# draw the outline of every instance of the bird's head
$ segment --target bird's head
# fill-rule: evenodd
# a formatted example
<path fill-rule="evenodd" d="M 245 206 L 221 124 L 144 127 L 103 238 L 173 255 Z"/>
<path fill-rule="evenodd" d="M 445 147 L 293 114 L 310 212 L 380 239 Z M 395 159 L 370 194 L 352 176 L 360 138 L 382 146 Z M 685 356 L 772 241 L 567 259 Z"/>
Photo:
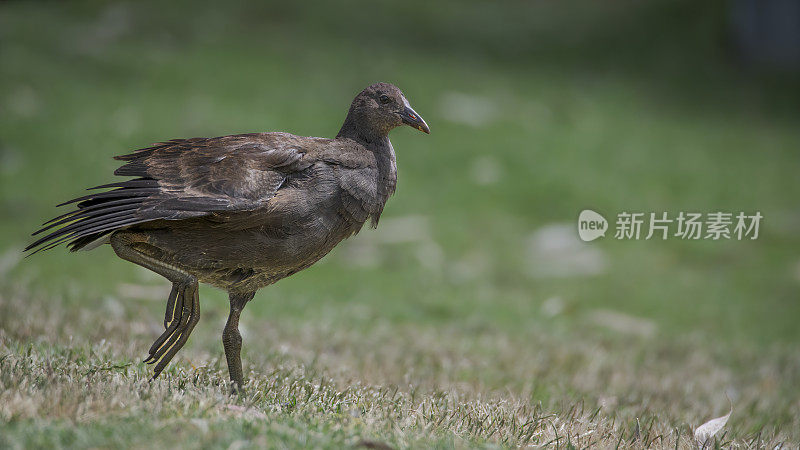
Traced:
<path fill-rule="evenodd" d="M 408 125 L 418 130 L 429 134 L 430 130 L 427 124 L 422 118 L 411 106 L 400 89 L 389 83 L 379 82 L 369 86 L 358 94 L 352 102 L 348 116 L 342 129 L 343 133 L 346 127 L 353 127 L 364 136 L 386 136 L 390 130 L 402 125 Z"/>

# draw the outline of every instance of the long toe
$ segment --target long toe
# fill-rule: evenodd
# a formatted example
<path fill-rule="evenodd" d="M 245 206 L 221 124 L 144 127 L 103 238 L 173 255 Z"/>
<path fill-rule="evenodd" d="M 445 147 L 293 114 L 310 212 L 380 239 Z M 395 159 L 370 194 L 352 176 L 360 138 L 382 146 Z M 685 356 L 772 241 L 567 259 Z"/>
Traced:
<path fill-rule="evenodd" d="M 182 308 L 182 304 L 178 305 L 176 301 L 177 299 L 180 288 L 179 284 L 173 283 L 171 291 L 168 298 L 165 314 L 164 325 L 165 329 L 168 329 L 170 324 L 175 321 L 177 315 L 181 312 Z"/>
<path fill-rule="evenodd" d="M 149 359 L 151 364 L 155 362 L 154 374 L 152 379 L 156 379 L 177 353 L 186 343 L 193 329 L 199 320 L 200 309 L 199 306 L 199 294 L 197 285 L 186 287 L 181 295 L 184 297 L 184 311 L 181 315 L 180 323 L 176 329 L 156 351 Z"/>
<path fill-rule="evenodd" d="M 153 364 L 177 338 L 177 336 L 189 321 L 189 316 L 191 312 L 190 305 L 186 305 L 184 291 L 184 287 L 177 290 L 176 298 L 173 302 L 173 311 L 170 316 L 170 321 L 167 322 L 165 331 L 159 336 L 148 351 L 149 355 L 145 362 Z"/>
<path fill-rule="evenodd" d="M 183 294 L 185 289 L 177 283 L 173 283 L 172 289 L 167 302 L 164 324 L 165 330 L 156 340 L 148 351 L 149 355 L 143 362 L 150 363 L 154 362 L 154 356 L 156 352 L 165 342 L 169 337 L 175 333 L 182 320 L 182 315 L 185 314 L 184 303 L 185 296 Z"/>

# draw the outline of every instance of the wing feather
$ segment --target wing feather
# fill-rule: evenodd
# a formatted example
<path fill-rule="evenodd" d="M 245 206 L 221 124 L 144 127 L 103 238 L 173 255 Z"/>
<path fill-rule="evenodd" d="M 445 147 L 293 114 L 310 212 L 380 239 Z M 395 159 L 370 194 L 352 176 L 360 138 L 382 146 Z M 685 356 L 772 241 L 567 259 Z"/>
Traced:
<path fill-rule="evenodd" d="M 263 207 L 284 184 L 288 176 L 311 167 L 311 162 L 304 160 L 306 139 L 283 133 L 261 133 L 208 138 L 196 138 L 167 141 L 114 158 L 126 162 L 115 171 L 115 175 L 130 176 L 137 178 L 97 186 L 89 190 L 102 190 L 67 201 L 57 206 L 76 204 L 76 208 L 45 223 L 34 235 L 51 232 L 29 244 L 26 250 L 44 251 L 67 241 L 70 250 L 74 251 L 119 229 L 155 220 L 178 220 L 204 216 L 220 212 L 248 211 Z"/>

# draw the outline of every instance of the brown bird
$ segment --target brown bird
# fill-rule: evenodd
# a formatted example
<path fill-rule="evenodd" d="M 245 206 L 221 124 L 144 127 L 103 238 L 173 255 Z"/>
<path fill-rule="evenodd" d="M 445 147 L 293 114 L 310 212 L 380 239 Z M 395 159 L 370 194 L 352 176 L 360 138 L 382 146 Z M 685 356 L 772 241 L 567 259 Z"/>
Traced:
<path fill-rule="evenodd" d="M 53 230 L 25 248 L 39 252 L 66 242 L 70 251 L 88 250 L 108 242 L 119 257 L 160 274 L 173 283 L 167 302 L 163 334 L 155 340 L 145 361 L 154 365 L 154 380 L 187 341 L 199 318 L 198 282 L 210 284 L 229 292 L 230 312 L 222 337 L 230 376 L 236 391 L 244 384 L 240 354 L 242 341 L 238 328 L 240 313 L 259 289 L 313 265 L 342 240 L 357 233 L 368 219 L 375 228 L 386 202 L 396 187 L 396 163 L 394 150 L 387 134 L 403 123 L 429 134 L 429 126 L 411 107 L 402 92 L 390 83 L 375 83 L 357 94 L 338 134 L 334 139 L 298 136 L 280 132 L 243 134 L 211 138 L 174 139 L 115 158 L 125 162 L 113 174 L 136 178 L 91 188 L 103 190 L 58 205 L 77 204 L 77 208 L 45 223 L 34 235 Z"/>

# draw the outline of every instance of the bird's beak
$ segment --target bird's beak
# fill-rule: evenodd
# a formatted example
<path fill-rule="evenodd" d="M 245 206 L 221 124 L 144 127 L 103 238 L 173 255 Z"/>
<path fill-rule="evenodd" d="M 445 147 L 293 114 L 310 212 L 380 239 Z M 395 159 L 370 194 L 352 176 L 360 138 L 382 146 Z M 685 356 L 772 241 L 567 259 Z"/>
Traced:
<path fill-rule="evenodd" d="M 413 110 L 410 106 L 406 105 L 402 113 L 402 119 L 404 123 L 425 133 L 430 134 L 430 130 L 429 127 L 422 117 Z"/>

